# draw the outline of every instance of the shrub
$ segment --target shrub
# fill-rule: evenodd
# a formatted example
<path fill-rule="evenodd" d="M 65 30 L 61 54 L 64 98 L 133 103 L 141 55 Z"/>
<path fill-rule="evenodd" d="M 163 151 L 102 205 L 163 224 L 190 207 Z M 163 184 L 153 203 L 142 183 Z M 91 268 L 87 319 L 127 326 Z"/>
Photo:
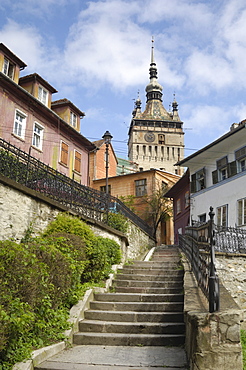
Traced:
<path fill-rule="evenodd" d="M 128 228 L 127 220 L 122 214 L 118 213 L 111 213 L 109 212 L 108 214 L 104 216 L 105 223 L 106 222 L 111 227 L 117 230 L 123 232 L 121 233 L 126 233 Z"/>
<path fill-rule="evenodd" d="M 30 238 L 29 233 L 20 245 L 12 241 L 0 242 L 0 370 L 10 370 L 14 364 L 28 358 L 32 350 L 52 343 L 64 339 L 63 331 L 69 327 L 68 320 L 69 308 L 81 298 L 81 293 L 89 286 L 101 284 L 101 281 L 107 277 L 111 269 L 111 265 L 120 262 L 121 258 L 120 245 L 108 238 L 97 237 L 86 224 L 77 218 L 62 213 L 51 223 L 40 237 Z"/>
<path fill-rule="evenodd" d="M 43 236 L 47 236 L 58 233 L 62 232 L 63 233 L 76 234 L 74 235 L 80 236 L 87 246 L 88 245 L 92 245 L 95 236 L 93 232 L 87 224 L 79 219 L 79 218 L 68 215 L 64 213 L 60 213 L 62 214 L 58 214 L 55 220 L 49 224 L 45 231 L 44 230 Z"/>

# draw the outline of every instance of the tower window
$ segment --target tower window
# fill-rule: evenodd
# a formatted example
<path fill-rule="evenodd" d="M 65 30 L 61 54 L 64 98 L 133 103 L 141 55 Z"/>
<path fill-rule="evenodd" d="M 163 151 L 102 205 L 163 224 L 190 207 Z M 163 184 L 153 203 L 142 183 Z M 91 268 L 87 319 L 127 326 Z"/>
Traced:
<path fill-rule="evenodd" d="M 165 136 L 161 134 L 159 135 L 158 136 L 158 143 L 162 145 L 165 144 Z"/>
<path fill-rule="evenodd" d="M 146 147 L 147 146 L 143 145 L 143 154 L 146 155 Z"/>

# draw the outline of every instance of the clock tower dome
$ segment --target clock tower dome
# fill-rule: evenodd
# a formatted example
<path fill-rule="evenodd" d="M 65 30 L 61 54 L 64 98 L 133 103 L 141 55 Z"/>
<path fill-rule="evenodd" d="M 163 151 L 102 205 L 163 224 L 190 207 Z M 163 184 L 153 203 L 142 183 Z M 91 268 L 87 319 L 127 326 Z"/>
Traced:
<path fill-rule="evenodd" d="M 152 39 L 151 60 L 149 71 L 150 77 L 150 81 L 146 88 L 146 105 L 145 110 L 141 113 L 141 100 L 138 98 L 135 102 L 135 106 L 132 115 L 131 125 L 128 133 L 129 137 L 128 142 L 128 155 L 130 160 L 139 163 L 139 170 L 148 170 L 154 168 L 181 175 L 183 173 L 183 169 L 173 165 L 184 158 L 184 141 L 183 122 L 180 120 L 178 112 L 178 104 L 175 98 L 172 104 L 172 112 L 167 112 L 162 103 L 162 87 L 157 80 L 157 69 L 154 57 L 154 48 Z"/>

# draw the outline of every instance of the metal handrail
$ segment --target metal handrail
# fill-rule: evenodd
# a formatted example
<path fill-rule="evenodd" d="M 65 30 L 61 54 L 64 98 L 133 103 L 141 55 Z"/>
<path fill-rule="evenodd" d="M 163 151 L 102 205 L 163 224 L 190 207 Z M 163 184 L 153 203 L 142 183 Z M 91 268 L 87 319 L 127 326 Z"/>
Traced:
<path fill-rule="evenodd" d="M 219 310 L 220 303 L 219 288 L 219 279 L 216 273 L 214 247 L 214 238 L 215 232 L 213 218 L 214 220 L 214 214 L 213 209 L 211 206 L 209 214 L 210 219 L 208 223 L 200 224 L 194 224 L 186 228 L 186 232 L 185 235 L 179 235 L 179 246 L 184 252 L 190 262 L 193 272 L 202 291 L 209 302 L 209 312 L 211 313 Z"/>
<path fill-rule="evenodd" d="M 150 236 L 153 237 L 153 229 L 132 211 L 122 202 L 118 198 L 83 185 L 64 175 L 27 153 L 1 138 L 0 139 L 0 174 L 1 174 L 29 188 L 39 192 L 48 197 L 72 209 L 79 214 L 102 222 L 107 224 L 108 220 L 106 216 L 108 212 L 119 213 L 123 215 L 129 219 Z"/>

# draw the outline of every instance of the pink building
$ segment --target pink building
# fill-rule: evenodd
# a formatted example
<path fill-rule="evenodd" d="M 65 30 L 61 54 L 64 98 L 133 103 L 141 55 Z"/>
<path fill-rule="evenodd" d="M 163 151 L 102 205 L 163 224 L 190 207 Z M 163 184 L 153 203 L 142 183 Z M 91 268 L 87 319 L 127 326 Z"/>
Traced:
<path fill-rule="evenodd" d="M 52 95 L 58 91 L 36 73 L 19 78 L 20 71 L 26 67 L 26 64 L 10 51 L 4 44 L 0 43 L 0 137 L 35 157 L 44 163 L 84 185 L 88 185 L 89 177 L 89 153 L 96 146 L 80 134 L 80 120 L 85 114 L 76 107 L 73 103 L 66 99 L 52 101 Z"/>

